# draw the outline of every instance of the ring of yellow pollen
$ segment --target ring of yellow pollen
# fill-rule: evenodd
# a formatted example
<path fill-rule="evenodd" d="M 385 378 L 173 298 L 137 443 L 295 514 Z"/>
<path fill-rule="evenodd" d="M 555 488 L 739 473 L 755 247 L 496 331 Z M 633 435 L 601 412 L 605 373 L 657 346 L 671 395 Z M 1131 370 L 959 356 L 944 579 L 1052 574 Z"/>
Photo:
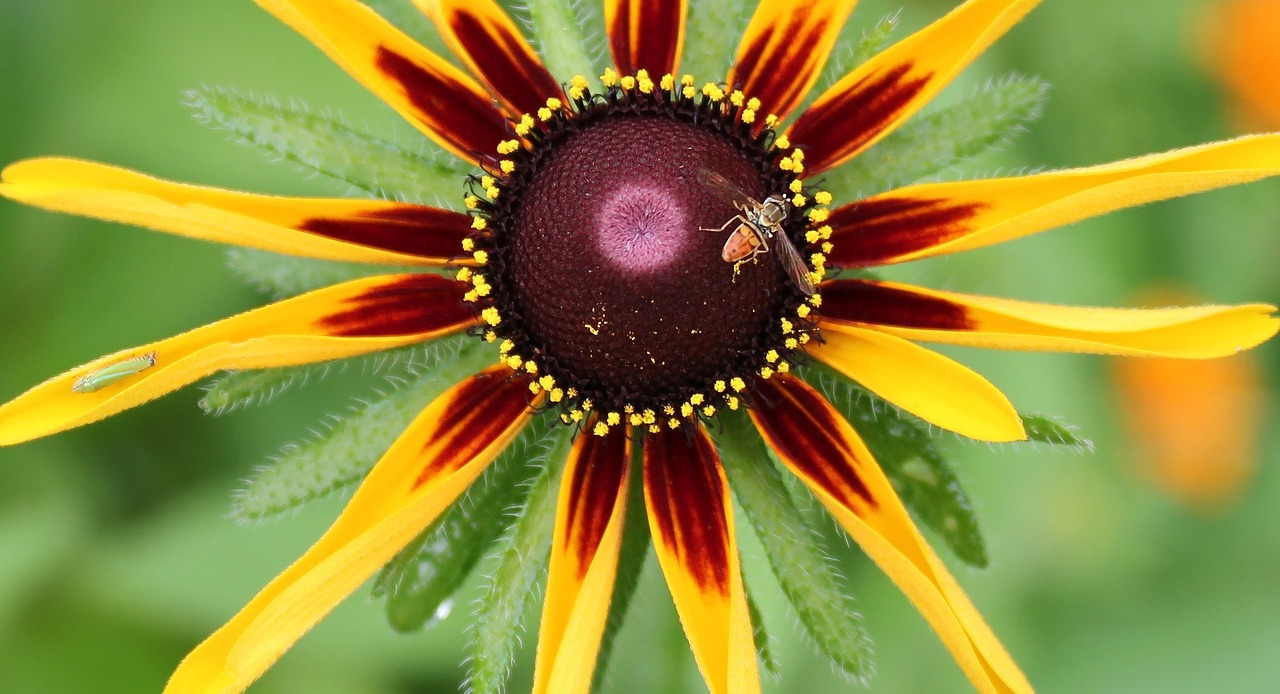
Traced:
<path fill-rule="evenodd" d="M 750 404 L 754 382 L 791 369 L 815 334 L 820 295 L 807 295 L 780 262 L 775 233 L 783 233 L 798 250 L 813 284 L 821 280 L 830 228 L 824 225 L 831 194 L 805 186 L 803 152 L 774 130 L 778 119 L 759 113 L 760 101 L 710 82 L 698 88 L 692 77 L 665 75 L 655 82 L 643 71 L 622 77 L 607 69 L 596 92 L 584 77 L 574 77 L 565 90 L 568 102 L 552 97 L 536 112 L 521 116 L 482 175 L 472 176 L 466 202 L 474 227 L 462 250 L 475 266 L 459 270 L 458 278 L 473 285 L 467 296 L 482 321 L 481 336 L 498 345 L 504 362 L 529 377 L 531 390 L 559 409 L 564 423 L 585 423 L 590 411 L 601 412 L 593 429 L 599 435 L 626 424 L 653 432 Z M 786 216 L 777 228 L 763 228 L 757 217 L 762 200 L 786 200 Z M 739 257 L 729 252 L 734 244 L 763 239 L 768 250 Z"/>

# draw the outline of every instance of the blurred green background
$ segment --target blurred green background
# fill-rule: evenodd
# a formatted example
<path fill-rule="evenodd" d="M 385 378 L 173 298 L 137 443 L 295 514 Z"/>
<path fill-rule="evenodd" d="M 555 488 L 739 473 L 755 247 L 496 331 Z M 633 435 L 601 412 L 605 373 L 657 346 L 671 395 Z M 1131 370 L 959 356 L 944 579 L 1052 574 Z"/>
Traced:
<path fill-rule="evenodd" d="M 956 351 L 1006 391 L 1021 409 L 1063 416 L 1097 443 L 1097 453 L 1083 455 L 1027 445 L 999 448 L 955 442 L 949 447 L 987 531 L 994 566 L 979 573 L 952 564 L 959 578 L 1038 689 L 1047 692 L 1273 692 L 1280 681 L 1280 413 L 1270 408 L 1262 427 L 1257 471 L 1232 505 L 1199 513 L 1158 491 L 1133 463 L 1137 451 L 1121 429 L 1109 362 L 1101 357 Z M 197 410 L 198 387 L 92 426 L 0 452 L 0 693 L 157 692 L 178 660 L 317 538 L 339 509 L 339 499 L 318 503 L 287 519 L 246 528 L 227 518 L 230 495 L 251 470 L 353 396 L 369 395 L 370 380 L 338 377 L 262 408 L 214 419 Z M 71 155 L 120 164 L 174 179 L 284 194 L 347 194 L 195 123 L 180 101 L 183 89 L 220 84 L 336 108 L 354 123 L 412 142 L 415 133 L 314 49 L 248 1 L 206 3 L 0 0 L 0 163 L 43 154 Z M 1095 163 L 1232 136 L 1224 95 L 1195 52 L 1211 0 L 1077 0 L 1045 3 L 967 73 L 960 88 L 1016 69 L 1054 84 L 1046 115 L 1008 149 L 955 170 L 956 176 Z M 263 302 L 228 273 L 219 247 L 0 203 L 0 400 L 97 355 L 164 337 Z M 936 287 L 1046 301 L 1123 305 L 1152 284 L 1175 283 L 1218 302 L 1280 301 L 1280 183 L 1268 182 L 1127 211 L 1015 243 L 902 269 L 894 276 Z M 302 641 L 253 691 L 370 694 L 457 691 L 468 611 L 464 602 L 436 628 L 410 636 L 393 635 L 363 590 Z M 852 549 L 844 565 L 878 647 L 874 692 L 966 692 L 968 685 L 920 617 L 884 577 Z M 702 690 L 652 561 L 607 682 L 611 692 Z M 781 679 L 766 688 L 780 692 L 851 690 L 813 653 L 774 588 L 761 594 L 782 663 Z M 862 27 L 906 4 L 897 38 L 953 7 L 952 0 L 863 0 L 854 19 Z M 1280 363 L 1280 345 L 1272 342 L 1256 352 L 1272 381 Z M 525 690 L 534 639 L 530 634 L 513 691 Z M 761 563 L 758 548 L 747 546 L 746 563 Z"/>

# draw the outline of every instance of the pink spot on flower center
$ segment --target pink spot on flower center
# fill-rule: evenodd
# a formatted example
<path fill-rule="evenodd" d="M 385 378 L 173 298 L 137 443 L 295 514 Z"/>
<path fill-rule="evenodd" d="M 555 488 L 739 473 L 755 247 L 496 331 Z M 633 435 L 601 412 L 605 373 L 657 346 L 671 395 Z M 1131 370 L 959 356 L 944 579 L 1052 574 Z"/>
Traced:
<path fill-rule="evenodd" d="M 646 273 L 658 270 L 675 260 L 685 246 L 691 231 L 685 211 L 674 196 L 655 186 L 628 182 L 619 187 L 602 204 L 595 231 L 596 240 L 602 256 L 616 267 L 638 273 Z"/>

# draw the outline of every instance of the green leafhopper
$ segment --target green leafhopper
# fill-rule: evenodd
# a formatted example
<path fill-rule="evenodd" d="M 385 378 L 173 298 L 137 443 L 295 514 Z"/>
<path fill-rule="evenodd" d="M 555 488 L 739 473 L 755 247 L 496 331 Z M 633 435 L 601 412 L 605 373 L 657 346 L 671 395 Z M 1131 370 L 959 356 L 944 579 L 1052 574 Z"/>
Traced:
<path fill-rule="evenodd" d="M 72 391 L 76 393 L 91 393 L 127 377 L 140 373 L 156 364 L 156 356 L 155 352 L 131 358 L 99 369 L 79 377 L 73 382 Z"/>

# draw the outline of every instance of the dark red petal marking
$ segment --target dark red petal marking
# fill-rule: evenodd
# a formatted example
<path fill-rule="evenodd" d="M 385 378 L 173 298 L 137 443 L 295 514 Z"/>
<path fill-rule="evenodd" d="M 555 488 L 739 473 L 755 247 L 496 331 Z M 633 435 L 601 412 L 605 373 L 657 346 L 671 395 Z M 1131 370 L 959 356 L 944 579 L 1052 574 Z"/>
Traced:
<path fill-rule="evenodd" d="M 968 222 L 989 206 L 981 203 L 961 202 L 944 199 L 921 199 L 888 196 L 871 198 L 845 205 L 833 211 L 829 223 L 833 229 L 833 251 L 828 256 L 828 263 L 835 267 L 869 267 L 892 263 L 902 256 L 945 243 L 972 232 Z"/>
<path fill-rule="evenodd" d="M 484 13 L 475 13 L 460 9 L 450 16 L 451 27 L 482 79 L 506 102 L 521 113 L 532 113 L 544 106 L 549 97 L 562 97 L 561 86 L 537 59 L 521 36 L 510 31 L 508 26 L 490 21 Z"/>
<path fill-rule="evenodd" d="M 583 432 L 577 443 L 581 450 L 576 452 L 580 459 L 572 470 L 572 477 L 561 482 L 569 486 L 569 499 L 566 511 L 567 544 L 568 554 L 576 560 L 576 578 L 581 581 L 589 568 L 613 513 L 629 462 L 629 449 L 625 427 L 616 427 L 607 435 L 602 437 Z"/>
<path fill-rule="evenodd" d="M 735 83 L 729 86 L 741 89 L 747 95 L 761 99 L 763 112 L 784 118 L 801 102 L 810 87 L 808 77 L 820 71 L 827 54 L 813 49 L 823 36 L 839 29 L 831 24 L 843 25 L 845 18 L 829 15 L 820 19 L 811 17 L 804 21 L 778 21 L 770 24 L 770 31 L 757 33 L 739 48 L 737 63 L 733 67 L 730 79 Z M 803 147 L 807 158 L 815 152 L 792 135 L 792 142 Z"/>
<path fill-rule="evenodd" d="M 822 284 L 822 320 L 827 321 L 941 330 L 967 330 L 975 327 L 964 306 L 939 298 L 871 281 L 857 280 L 838 280 Z"/>
<path fill-rule="evenodd" d="M 440 419 L 435 437 L 423 445 L 424 451 L 441 444 L 440 453 L 420 474 L 413 484 L 415 490 L 423 484 L 444 475 L 451 474 L 473 459 L 483 450 L 510 430 L 514 423 L 529 412 L 531 398 L 527 378 L 516 376 L 510 368 L 500 365 L 485 370 L 460 383 L 444 396 L 451 398 L 448 409 Z"/>
<path fill-rule="evenodd" d="M 467 89 L 447 75 L 417 63 L 383 46 L 378 47 L 375 67 L 386 76 L 399 84 L 425 125 L 462 151 L 471 153 L 477 161 L 493 156 L 498 144 L 506 137 L 507 123 L 501 111 L 493 104 Z"/>
<path fill-rule="evenodd" d="M 824 95 L 798 117 L 788 134 L 792 143 L 805 151 L 810 175 L 815 175 L 829 169 L 873 139 L 913 103 L 917 94 L 926 87 L 933 73 L 926 73 L 907 80 L 913 63 L 906 63 L 893 69 L 869 75 L 842 93 Z"/>
<path fill-rule="evenodd" d="M 424 206 L 406 204 L 402 207 L 377 209 L 344 217 L 316 218 L 306 220 L 297 227 L 301 230 L 345 242 L 433 259 L 446 260 L 460 254 L 462 242 L 471 231 L 469 216 L 455 212 Z"/>
<path fill-rule="evenodd" d="M 646 437 L 643 450 L 645 487 L 650 506 L 651 521 L 658 531 L 661 541 L 677 558 L 703 591 L 715 590 L 728 597 L 730 591 L 729 564 L 729 535 L 724 483 L 719 471 L 719 459 L 705 431 L 698 425 L 692 437 L 686 430 L 666 430 Z"/>
<path fill-rule="evenodd" d="M 612 56 L 620 74 L 632 74 L 641 69 L 647 70 L 655 81 L 664 74 L 675 72 L 684 24 L 683 17 L 684 2 L 680 0 L 622 0 L 613 2 L 616 6 L 612 24 L 607 28 Z M 638 28 L 632 33 L 631 17 L 638 12 L 639 16 Z"/>
<path fill-rule="evenodd" d="M 341 310 L 318 321 L 319 327 L 335 336 L 350 337 L 384 337 L 419 334 L 435 335 L 462 329 L 476 322 L 475 314 L 470 305 L 464 302 L 463 297 L 470 285 L 443 276 L 431 274 L 414 274 L 381 286 L 346 301 Z"/>
<path fill-rule="evenodd" d="M 785 374 L 777 374 L 770 378 L 757 380 L 758 393 L 751 411 L 751 416 L 773 450 L 842 503 L 855 511 L 878 505 L 856 470 L 856 453 L 842 434 L 842 429 L 849 426 L 825 398 L 801 379 Z"/>

